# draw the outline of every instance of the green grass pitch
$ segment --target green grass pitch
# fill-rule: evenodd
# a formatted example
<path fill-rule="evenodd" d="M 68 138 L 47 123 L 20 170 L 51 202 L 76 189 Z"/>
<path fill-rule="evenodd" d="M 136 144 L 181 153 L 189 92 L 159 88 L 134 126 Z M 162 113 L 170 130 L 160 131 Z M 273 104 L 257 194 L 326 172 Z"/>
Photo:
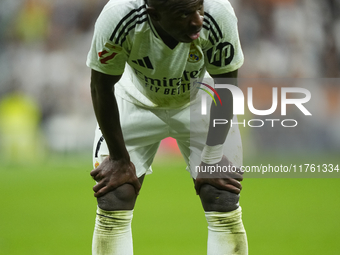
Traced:
<path fill-rule="evenodd" d="M 75 158 L 60 157 L 42 164 L 29 166 L 9 165 L 1 165 L 0 172 L 1 209 L 0 214 L 0 254 L 13 255 L 82 255 L 91 254 L 91 242 L 95 216 L 96 203 L 92 191 L 93 182 L 89 175 L 91 168 L 91 156 L 87 158 Z M 247 231 L 249 244 L 249 254 L 254 255 L 318 254 L 329 255 L 340 254 L 340 222 L 339 218 L 340 208 L 340 179 L 246 179 L 243 183 L 244 188 L 241 197 L 244 223 Z M 195 194 L 192 182 L 181 158 L 167 160 L 158 159 L 153 166 L 154 173 L 146 178 L 136 205 L 133 222 L 134 246 L 136 255 L 192 255 L 206 255 L 206 244 L 207 232 L 204 214 L 198 198 Z"/>

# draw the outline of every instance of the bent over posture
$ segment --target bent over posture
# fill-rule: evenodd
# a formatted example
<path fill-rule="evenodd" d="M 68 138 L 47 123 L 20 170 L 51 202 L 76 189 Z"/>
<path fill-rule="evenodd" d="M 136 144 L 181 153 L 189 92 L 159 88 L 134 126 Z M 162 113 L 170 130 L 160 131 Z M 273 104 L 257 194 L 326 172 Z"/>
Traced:
<path fill-rule="evenodd" d="M 239 172 L 233 175 L 207 176 L 195 170 L 194 164 L 204 167 L 220 164 L 226 166 L 240 166 L 242 162 L 241 142 L 238 129 L 227 125 L 212 127 L 212 118 L 233 120 L 232 95 L 228 89 L 216 90 L 220 97 L 223 110 L 211 104 L 210 117 L 201 116 L 196 119 L 191 112 L 200 104 L 198 89 L 193 93 L 194 88 L 209 74 L 214 78 L 232 78 L 236 86 L 237 71 L 243 63 L 243 56 L 237 30 L 237 20 L 230 3 L 226 0 L 112 0 L 106 4 L 95 25 L 95 30 L 91 48 L 88 55 L 87 64 L 92 70 L 91 79 L 91 89 L 93 105 L 98 123 L 95 136 L 94 149 L 94 170 L 90 173 L 97 183 L 93 188 L 98 205 L 92 248 L 92 255 L 133 255 L 131 227 L 134 205 L 145 175 L 151 172 L 151 165 L 161 140 L 167 137 L 175 138 L 194 181 L 196 192 L 200 197 L 208 224 L 208 255 L 247 254 L 247 240 L 241 217 L 241 209 L 238 203 L 242 177 Z"/>

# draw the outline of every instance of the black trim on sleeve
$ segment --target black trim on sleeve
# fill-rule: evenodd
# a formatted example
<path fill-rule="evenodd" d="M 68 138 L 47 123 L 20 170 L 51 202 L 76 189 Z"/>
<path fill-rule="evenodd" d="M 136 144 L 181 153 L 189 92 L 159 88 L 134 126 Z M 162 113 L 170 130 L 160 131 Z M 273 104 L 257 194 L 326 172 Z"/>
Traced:
<path fill-rule="evenodd" d="M 145 4 L 136 9 L 135 9 L 131 11 L 126 15 L 122 18 L 115 28 L 110 38 L 110 40 L 114 42 L 115 44 L 119 44 L 122 45 L 122 44 L 126 39 L 126 37 L 131 30 L 138 24 L 140 24 L 148 20 L 148 17 L 146 9 L 146 5 Z M 139 12 L 142 11 L 141 13 Z"/>
<path fill-rule="evenodd" d="M 211 33 L 208 38 L 211 43 L 213 44 L 219 41 L 223 38 L 222 32 L 219 26 L 215 20 L 209 13 L 206 12 L 204 13 L 203 28 L 208 30 L 212 32 Z"/>
<path fill-rule="evenodd" d="M 141 24 L 148 20 L 148 17 L 145 18 L 145 19 L 137 21 L 136 23 L 127 30 L 124 36 L 121 40 L 120 45 L 122 45 L 124 41 L 125 41 L 128 34 L 131 30 L 135 28 L 137 24 Z M 118 38 L 117 41 L 118 43 Z"/>

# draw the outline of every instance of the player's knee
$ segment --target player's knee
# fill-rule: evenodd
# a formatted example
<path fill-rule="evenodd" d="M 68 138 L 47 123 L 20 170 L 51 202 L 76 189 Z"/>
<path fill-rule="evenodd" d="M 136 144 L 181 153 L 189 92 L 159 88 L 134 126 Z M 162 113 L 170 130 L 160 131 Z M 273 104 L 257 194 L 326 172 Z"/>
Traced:
<path fill-rule="evenodd" d="M 230 212 L 228 211 L 231 211 L 236 210 L 239 206 L 238 201 L 239 203 L 239 195 L 223 190 L 218 189 L 208 184 L 206 184 L 201 187 L 200 192 L 200 196 L 203 207 L 205 211 Z"/>
<path fill-rule="evenodd" d="M 121 186 L 114 190 L 109 192 L 103 196 L 97 198 L 98 206 L 100 208 L 103 210 L 107 211 L 126 210 L 133 210 L 136 199 L 136 195 L 135 190 L 133 186 L 129 184 L 125 184 Z"/>

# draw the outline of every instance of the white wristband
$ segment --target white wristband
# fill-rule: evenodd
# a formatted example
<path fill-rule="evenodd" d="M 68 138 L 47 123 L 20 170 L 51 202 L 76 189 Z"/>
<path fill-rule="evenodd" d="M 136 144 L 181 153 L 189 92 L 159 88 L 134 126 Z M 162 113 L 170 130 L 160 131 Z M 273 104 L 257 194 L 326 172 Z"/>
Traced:
<path fill-rule="evenodd" d="M 221 161 L 223 156 L 223 144 L 219 145 L 211 146 L 205 145 L 201 154 L 201 161 L 207 164 L 215 164 Z"/>

